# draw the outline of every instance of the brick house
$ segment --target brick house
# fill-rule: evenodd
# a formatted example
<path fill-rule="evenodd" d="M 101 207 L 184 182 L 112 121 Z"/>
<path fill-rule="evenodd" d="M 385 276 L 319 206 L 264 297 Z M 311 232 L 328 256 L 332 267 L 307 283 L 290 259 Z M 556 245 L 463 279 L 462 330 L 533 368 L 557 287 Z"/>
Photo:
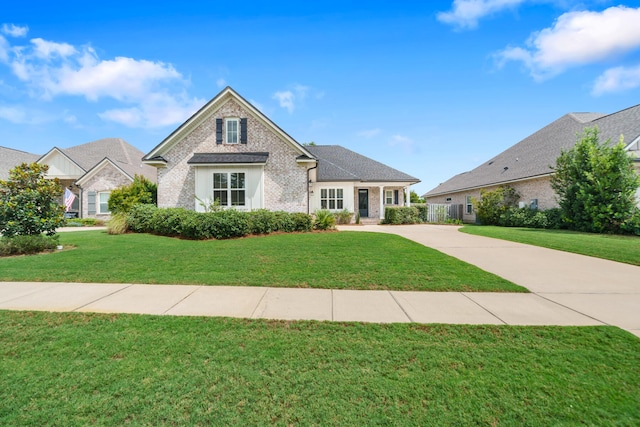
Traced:
<path fill-rule="evenodd" d="M 516 190 L 520 195 L 521 205 L 539 208 L 543 210 L 558 206 L 555 193 L 551 187 L 550 180 L 556 160 L 563 150 L 569 149 L 575 145 L 577 136 L 586 128 L 598 127 L 601 141 L 610 140 L 612 144 L 617 144 L 622 136 L 627 151 L 634 157 L 636 172 L 640 172 L 640 104 L 608 115 L 597 113 L 571 113 L 565 115 L 472 170 L 456 175 L 424 194 L 427 203 L 464 204 L 464 222 L 476 222 L 471 200 L 480 198 L 480 191 L 484 189 L 490 191 L 494 190 L 500 186 L 508 185 Z M 640 205 L 640 191 L 636 198 Z"/>
<path fill-rule="evenodd" d="M 107 219 L 111 216 L 108 207 L 108 201 L 111 191 L 123 185 L 131 184 L 136 174 L 143 176 L 156 183 L 156 172 L 155 168 L 142 164 L 141 159 L 144 153 L 120 138 L 107 138 L 63 149 L 55 147 L 37 160 L 38 164 L 46 164 L 50 167 L 46 177 L 59 179 L 63 189 L 69 189 L 76 197 L 68 213 L 71 216 Z"/>
<path fill-rule="evenodd" d="M 362 218 L 383 218 L 385 205 L 408 205 L 403 196 L 418 179 L 340 146 L 305 146 L 300 144 L 231 88 L 227 87 L 175 130 L 143 158 L 144 163 L 158 168 L 158 207 L 181 207 L 201 211 L 216 199 L 225 207 L 246 210 L 263 209 L 310 213 L 321 208 L 337 211 L 346 209 L 352 212 L 358 209 Z"/>

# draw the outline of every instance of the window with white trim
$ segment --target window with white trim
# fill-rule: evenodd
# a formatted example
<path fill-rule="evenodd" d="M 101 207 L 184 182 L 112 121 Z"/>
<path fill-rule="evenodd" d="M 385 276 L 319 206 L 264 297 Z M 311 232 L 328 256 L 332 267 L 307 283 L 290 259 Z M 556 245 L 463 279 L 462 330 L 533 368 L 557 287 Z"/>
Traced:
<path fill-rule="evenodd" d="M 229 144 L 237 144 L 239 141 L 239 119 L 235 118 L 226 119 L 225 123 L 226 135 L 226 142 Z"/>
<path fill-rule="evenodd" d="M 246 187 L 245 172 L 213 173 L 213 195 L 214 201 L 218 200 L 221 206 L 225 207 L 234 206 L 246 206 Z"/>
<path fill-rule="evenodd" d="M 325 188 L 321 190 L 321 209 L 338 210 L 342 210 L 344 207 L 343 188 Z"/>
<path fill-rule="evenodd" d="M 110 213 L 108 205 L 108 201 L 110 196 L 110 192 L 99 192 L 98 195 L 99 206 L 98 207 L 98 213 L 101 214 L 108 214 Z"/>
<path fill-rule="evenodd" d="M 393 195 L 393 190 L 385 190 L 385 203 L 386 205 L 390 205 L 393 204 L 394 200 Z"/>
<path fill-rule="evenodd" d="M 466 195 L 466 213 L 468 214 L 472 214 L 473 209 L 472 202 L 472 198 L 469 194 L 467 197 Z"/>

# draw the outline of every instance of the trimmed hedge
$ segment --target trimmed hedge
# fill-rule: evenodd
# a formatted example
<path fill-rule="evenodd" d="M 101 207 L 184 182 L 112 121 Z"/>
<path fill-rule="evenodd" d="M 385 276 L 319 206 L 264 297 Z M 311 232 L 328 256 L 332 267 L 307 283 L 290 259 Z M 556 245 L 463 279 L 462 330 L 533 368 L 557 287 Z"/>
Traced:
<path fill-rule="evenodd" d="M 42 252 L 55 250 L 59 242 L 58 235 L 48 236 L 41 234 L 35 235 L 15 235 L 10 237 L 6 236 L 0 237 L 0 256 L 24 255 L 40 253 Z"/>
<path fill-rule="evenodd" d="M 153 205 L 144 205 L 140 204 L 133 207 L 127 216 L 127 225 L 132 232 L 146 233 L 197 240 L 208 239 L 225 239 L 241 237 L 251 234 L 267 234 L 275 232 L 307 232 L 312 230 L 312 216 L 302 213 L 289 213 L 281 211 L 274 212 L 266 210 L 259 210 L 248 212 L 239 211 L 232 209 L 209 212 L 197 212 L 181 208 L 158 208 Z"/>
<path fill-rule="evenodd" d="M 385 216 L 382 224 L 391 224 L 395 225 L 402 224 L 416 224 L 422 222 L 419 216 L 419 210 L 415 207 L 412 206 L 408 207 L 385 207 Z"/>

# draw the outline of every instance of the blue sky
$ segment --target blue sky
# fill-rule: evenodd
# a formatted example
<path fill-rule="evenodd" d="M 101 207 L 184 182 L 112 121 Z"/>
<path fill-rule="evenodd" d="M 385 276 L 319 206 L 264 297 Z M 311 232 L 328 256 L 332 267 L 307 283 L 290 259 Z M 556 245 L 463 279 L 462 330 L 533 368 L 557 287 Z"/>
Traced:
<path fill-rule="evenodd" d="M 42 154 L 54 146 L 63 148 L 107 137 L 121 137 L 146 153 L 228 84 L 301 143 L 339 144 L 418 177 L 423 182 L 413 187 L 421 195 L 455 174 L 469 170 L 566 113 L 589 111 L 611 113 L 640 103 L 640 1 L 486 0 L 429 1 L 217 2 L 158 2 L 151 7 L 133 1 L 75 2 L 8 2 L 0 14 L 0 145 Z"/>

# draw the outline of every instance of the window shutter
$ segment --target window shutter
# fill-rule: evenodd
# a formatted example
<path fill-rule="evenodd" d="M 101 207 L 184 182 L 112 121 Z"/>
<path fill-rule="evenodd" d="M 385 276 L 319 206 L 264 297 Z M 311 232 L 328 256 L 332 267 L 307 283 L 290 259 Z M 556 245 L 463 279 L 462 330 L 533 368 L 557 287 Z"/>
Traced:
<path fill-rule="evenodd" d="M 247 144 L 247 118 L 241 118 L 240 121 L 240 140 L 241 144 Z"/>
<path fill-rule="evenodd" d="M 223 133 L 222 127 L 223 121 L 221 118 L 217 118 L 219 119 L 216 119 L 216 144 L 222 144 L 222 131 Z"/>
<path fill-rule="evenodd" d="M 96 213 L 96 192 L 94 191 L 89 191 L 88 194 L 88 214 L 91 215 L 95 215 Z"/>
<path fill-rule="evenodd" d="M 399 192 L 398 190 L 394 190 L 394 204 L 397 205 L 399 204 Z"/>

